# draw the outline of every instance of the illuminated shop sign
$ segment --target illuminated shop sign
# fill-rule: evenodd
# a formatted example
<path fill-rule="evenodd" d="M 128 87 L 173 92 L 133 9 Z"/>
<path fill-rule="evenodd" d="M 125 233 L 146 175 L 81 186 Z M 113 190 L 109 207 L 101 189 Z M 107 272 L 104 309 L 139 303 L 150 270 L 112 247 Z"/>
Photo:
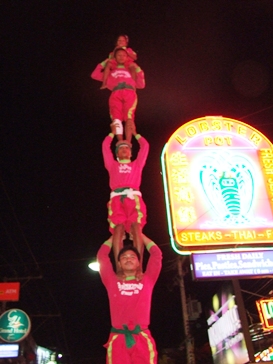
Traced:
<path fill-rule="evenodd" d="M 19 356 L 19 344 L 0 344 L 0 358 L 14 358 Z"/>
<path fill-rule="evenodd" d="M 214 364 L 232 363 L 237 364 L 244 364 L 249 362 L 249 357 L 246 344 L 241 321 L 239 316 L 239 312 L 235 296 L 232 290 L 232 285 L 227 285 L 222 287 L 222 291 L 212 297 L 211 306 L 208 312 L 208 317 L 207 321 L 208 325 L 208 336 Z"/>
<path fill-rule="evenodd" d="M 213 117 L 198 118 L 183 125 L 175 131 L 166 144 L 162 153 L 162 169 L 167 211 L 168 224 L 173 248 L 180 254 L 188 254 L 193 251 L 220 249 L 259 247 L 270 245 L 273 239 L 273 145 L 262 133 L 250 126 L 240 121 L 223 117 Z"/>
<path fill-rule="evenodd" d="M 37 364 L 45 364 L 50 363 L 50 359 L 53 352 L 53 351 L 43 347 L 42 346 L 38 346 L 37 349 Z"/>
<path fill-rule="evenodd" d="M 23 311 L 15 308 L 16 309 L 11 309 L 4 312 L 0 317 L 0 337 L 3 341 L 12 343 L 21 341 L 27 337 L 29 333 L 31 328 L 31 324 L 29 316 Z"/>
<path fill-rule="evenodd" d="M 3 282 L 5 283 L 0 283 L 0 301 L 18 301 L 19 299 L 20 283 L 18 282 Z"/>
<path fill-rule="evenodd" d="M 269 330 L 273 331 L 273 298 L 269 298 L 271 299 L 262 299 L 258 301 L 256 301 L 256 303 L 261 321 L 265 329 L 269 329 Z"/>
<path fill-rule="evenodd" d="M 228 279 L 234 277 L 238 278 L 242 277 L 249 278 L 255 278 L 266 275 L 273 275 L 273 250 L 245 251 L 236 251 L 238 250 L 230 252 L 206 253 L 193 253 L 191 257 L 193 275 L 195 279 Z"/>
<path fill-rule="evenodd" d="M 271 347 L 269 347 L 269 348 L 255 354 L 255 362 L 265 362 L 272 361 L 273 359 L 273 348 Z"/>

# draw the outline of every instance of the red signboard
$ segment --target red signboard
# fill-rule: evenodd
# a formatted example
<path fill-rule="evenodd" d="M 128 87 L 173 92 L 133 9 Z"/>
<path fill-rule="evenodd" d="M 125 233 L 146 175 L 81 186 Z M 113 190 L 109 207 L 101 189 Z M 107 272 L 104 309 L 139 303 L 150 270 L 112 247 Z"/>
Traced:
<path fill-rule="evenodd" d="M 0 301 L 17 301 L 19 300 L 19 296 L 20 284 L 19 282 L 8 282 L 3 283 L 0 283 Z"/>

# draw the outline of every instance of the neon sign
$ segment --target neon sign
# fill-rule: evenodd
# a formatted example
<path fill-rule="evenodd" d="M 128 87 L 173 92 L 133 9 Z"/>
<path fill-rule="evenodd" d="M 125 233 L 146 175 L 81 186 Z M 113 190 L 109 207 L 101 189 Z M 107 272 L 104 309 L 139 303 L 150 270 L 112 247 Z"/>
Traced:
<path fill-rule="evenodd" d="M 243 364 L 249 362 L 249 356 L 242 323 L 239 312 L 239 309 L 235 295 L 234 295 L 232 286 L 230 283 L 226 283 L 219 292 L 212 297 L 211 303 L 207 313 L 208 335 L 210 345 L 214 364 L 230 363 Z"/>
<path fill-rule="evenodd" d="M 273 299 L 262 299 L 258 301 L 256 301 L 257 308 L 259 313 L 260 319 L 262 323 L 264 328 L 273 331 Z"/>
<path fill-rule="evenodd" d="M 212 116 L 193 120 L 183 125 L 174 132 L 164 147 L 161 158 L 169 231 L 173 248 L 179 253 L 186 254 L 196 251 L 242 248 L 268 246 L 272 243 L 273 235 L 273 145 L 262 133 L 250 126 L 240 121 L 219 116 Z"/>

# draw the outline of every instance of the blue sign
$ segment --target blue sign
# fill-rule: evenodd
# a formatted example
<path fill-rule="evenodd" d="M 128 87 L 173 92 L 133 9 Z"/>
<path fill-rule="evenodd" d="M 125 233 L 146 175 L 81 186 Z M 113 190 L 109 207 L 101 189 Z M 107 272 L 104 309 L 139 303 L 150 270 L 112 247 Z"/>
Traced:
<path fill-rule="evenodd" d="M 191 255 L 193 275 L 195 279 L 229 279 L 233 277 L 239 278 L 242 277 L 256 278 L 261 276 L 272 275 L 273 273 L 273 250 L 254 250 L 250 251 L 243 251 L 211 253 L 195 253 Z"/>

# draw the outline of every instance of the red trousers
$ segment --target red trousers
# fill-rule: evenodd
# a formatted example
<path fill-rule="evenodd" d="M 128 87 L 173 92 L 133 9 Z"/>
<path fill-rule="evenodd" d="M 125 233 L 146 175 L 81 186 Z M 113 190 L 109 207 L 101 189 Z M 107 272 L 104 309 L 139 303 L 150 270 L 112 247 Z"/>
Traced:
<path fill-rule="evenodd" d="M 137 95 L 135 91 L 131 89 L 129 89 L 123 88 L 125 89 L 121 89 L 113 91 L 110 96 L 109 101 L 110 116 L 112 120 L 117 119 L 121 121 L 126 121 L 130 119 L 134 120 L 136 107 L 137 105 Z"/>
<path fill-rule="evenodd" d="M 150 330 L 144 330 L 138 334 L 133 336 L 136 342 L 132 348 L 127 348 L 126 345 L 124 334 L 111 333 L 108 341 L 105 346 L 107 350 L 106 361 L 107 364 L 157 364 L 157 352 L 154 340 L 151 335 Z"/>
<path fill-rule="evenodd" d="M 126 230 L 129 234 L 132 223 L 138 223 L 141 225 L 142 229 L 146 223 L 146 206 L 141 196 L 136 196 L 135 194 L 134 199 L 127 198 L 129 197 L 122 198 L 119 196 L 112 197 L 108 203 L 108 213 L 109 231 L 113 234 L 116 226 L 122 224 Z"/>

